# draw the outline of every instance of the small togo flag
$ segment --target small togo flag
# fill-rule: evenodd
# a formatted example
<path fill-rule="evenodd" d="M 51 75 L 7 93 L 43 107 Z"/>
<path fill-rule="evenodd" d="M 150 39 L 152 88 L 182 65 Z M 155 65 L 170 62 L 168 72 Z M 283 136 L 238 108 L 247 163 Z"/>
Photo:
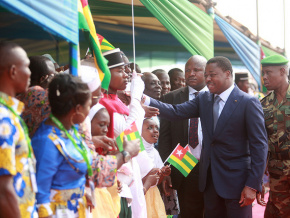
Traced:
<path fill-rule="evenodd" d="M 189 152 L 188 148 L 183 148 L 179 143 L 165 162 L 167 161 L 168 162 L 176 168 L 186 177 L 188 176 L 188 175 L 198 162 L 198 160 Z"/>
<path fill-rule="evenodd" d="M 190 148 L 188 144 L 184 147 L 184 149 L 192 154 L 190 150 Z"/>
<path fill-rule="evenodd" d="M 103 35 L 97 34 L 100 44 L 100 46 L 102 53 L 106 52 L 107 51 L 115 49 L 115 47 L 102 36 Z"/>
<path fill-rule="evenodd" d="M 119 150 L 119 151 L 123 151 L 123 139 L 124 135 L 127 136 L 128 141 L 134 140 L 139 138 L 140 140 L 140 149 L 141 151 L 145 150 L 142 139 L 136 125 L 135 120 L 130 126 L 130 127 L 123 132 L 116 138 L 116 142 L 118 146 Z"/>

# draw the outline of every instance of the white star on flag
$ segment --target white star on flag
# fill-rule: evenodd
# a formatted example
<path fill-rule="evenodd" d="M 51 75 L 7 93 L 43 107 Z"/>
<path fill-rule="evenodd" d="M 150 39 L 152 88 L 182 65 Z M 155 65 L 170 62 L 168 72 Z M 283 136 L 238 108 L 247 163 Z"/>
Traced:
<path fill-rule="evenodd" d="M 128 128 L 129 129 L 126 129 L 131 131 L 133 126 L 133 122 Z"/>
<path fill-rule="evenodd" d="M 179 157 L 183 154 L 181 150 L 177 150 L 176 154 L 180 156 Z"/>

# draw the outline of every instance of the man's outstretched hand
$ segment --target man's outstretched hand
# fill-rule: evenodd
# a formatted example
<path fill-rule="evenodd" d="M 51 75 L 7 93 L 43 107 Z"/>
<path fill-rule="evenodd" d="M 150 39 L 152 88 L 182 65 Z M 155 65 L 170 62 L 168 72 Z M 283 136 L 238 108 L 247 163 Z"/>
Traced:
<path fill-rule="evenodd" d="M 145 112 L 145 118 L 148 118 L 159 115 L 159 109 L 154 107 L 148 106 L 144 104 L 145 100 L 145 97 L 144 97 L 141 102 L 141 105 Z"/>

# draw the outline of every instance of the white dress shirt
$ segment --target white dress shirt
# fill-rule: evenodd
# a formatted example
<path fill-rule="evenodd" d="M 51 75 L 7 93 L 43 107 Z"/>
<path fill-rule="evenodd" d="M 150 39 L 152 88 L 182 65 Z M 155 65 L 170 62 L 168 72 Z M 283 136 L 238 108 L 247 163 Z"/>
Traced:
<path fill-rule="evenodd" d="M 226 102 L 234 88 L 235 87 L 233 83 L 229 88 L 220 94 L 218 96 L 216 93 L 214 97 L 219 96 L 221 99 L 221 101 L 219 101 L 219 117 L 221 113 L 226 103 Z"/>
<path fill-rule="evenodd" d="M 201 125 L 200 118 L 198 118 L 198 138 L 199 144 L 194 148 L 193 148 L 190 146 L 189 145 L 190 150 L 193 155 L 194 156 L 196 157 L 199 161 L 202 147 L 202 139 L 203 141 L 202 129 Z M 198 92 L 197 90 L 193 89 L 192 87 L 188 86 L 189 92 L 189 100 L 191 100 L 195 98 L 195 93 Z M 208 90 L 207 85 L 201 90 L 199 92 L 209 91 Z M 188 136 L 189 138 L 190 121 L 190 119 L 189 118 L 188 125 Z"/>

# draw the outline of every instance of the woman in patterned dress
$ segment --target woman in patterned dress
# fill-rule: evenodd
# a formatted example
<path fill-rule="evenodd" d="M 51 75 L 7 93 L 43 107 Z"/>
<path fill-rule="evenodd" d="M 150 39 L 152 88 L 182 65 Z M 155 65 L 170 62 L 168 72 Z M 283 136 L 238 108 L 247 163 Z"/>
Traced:
<path fill-rule="evenodd" d="M 49 86 L 49 100 L 52 113 L 49 118 L 42 123 L 32 139 L 32 143 L 37 161 L 37 169 L 36 178 L 38 186 L 38 192 L 36 196 L 39 217 L 87 217 L 89 213 L 87 212 L 88 206 L 85 192 L 86 174 L 99 173 L 100 169 L 93 160 L 89 149 L 78 133 L 78 124 L 82 123 L 88 114 L 90 109 L 91 101 L 91 93 L 86 83 L 83 83 L 79 78 L 64 74 L 60 74 L 55 77 Z M 116 169 L 117 163 L 113 157 L 110 166 Z M 112 170 L 110 179 L 114 179 L 116 170 Z"/>

